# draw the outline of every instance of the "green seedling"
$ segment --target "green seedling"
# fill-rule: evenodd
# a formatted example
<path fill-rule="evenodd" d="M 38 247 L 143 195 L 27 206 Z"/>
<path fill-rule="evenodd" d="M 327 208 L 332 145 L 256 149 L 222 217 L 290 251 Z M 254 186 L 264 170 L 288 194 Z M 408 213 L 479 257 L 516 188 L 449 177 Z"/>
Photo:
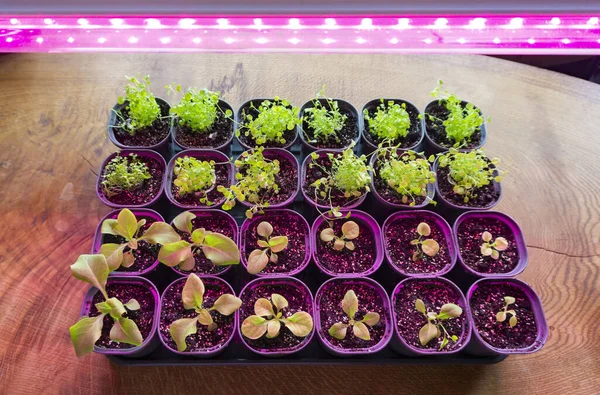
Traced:
<path fill-rule="evenodd" d="M 458 341 L 458 337 L 455 335 L 450 335 L 444 327 L 443 322 L 447 320 L 456 318 L 462 315 L 463 311 L 461 307 L 455 304 L 449 303 L 442 306 L 439 313 L 427 311 L 424 302 L 420 299 L 416 299 L 415 306 L 416 310 L 424 315 L 424 316 L 428 322 L 423 326 L 419 332 L 419 339 L 422 346 L 427 345 L 431 340 L 443 337 L 439 350 L 442 350 L 449 342 L 448 337 L 454 342 Z"/>
<path fill-rule="evenodd" d="M 306 135 L 308 143 L 315 143 L 320 142 L 324 143 L 330 140 L 338 142 L 340 141 L 338 134 L 343 128 L 347 117 L 340 112 L 338 102 L 325 96 L 324 87 L 317 94 L 315 100 L 312 100 L 313 107 L 305 109 L 302 121 L 306 122 L 309 128 L 313 130 L 313 139 Z M 324 104 L 318 99 L 322 99 L 326 102 Z"/>
<path fill-rule="evenodd" d="M 406 103 L 398 104 L 391 100 L 386 103 L 384 99 L 380 99 L 380 103 L 377 108 L 373 117 L 366 108 L 363 112 L 364 118 L 368 123 L 369 132 L 376 137 L 378 141 L 389 144 L 396 143 L 407 137 L 411 124 L 410 116 L 406 109 Z"/>
<path fill-rule="evenodd" d="M 349 289 L 346 293 L 342 301 L 342 308 L 348 319 L 348 323 L 341 322 L 333 324 L 328 331 L 329 335 L 339 340 L 343 340 L 346 336 L 348 327 L 352 327 L 354 336 L 363 340 L 367 341 L 371 340 L 369 329 L 368 327 L 374 327 L 380 320 L 380 315 L 375 312 L 367 312 L 360 321 L 356 319 L 356 314 L 358 310 L 359 301 L 354 291 Z"/>
<path fill-rule="evenodd" d="M 417 225 L 416 233 L 418 234 L 418 238 L 411 241 L 410 244 L 416 246 L 416 251 L 413 253 L 412 260 L 416 262 L 421 259 L 425 255 L 432 257 L 436 255 L 439 251 L 440 247 L 437 241 L 433 239 L 423 239 L 431 234 L 431 227 L 426 223 L 422 222 Z"/>
<path fill-rule="evenodd" d="M 213 203 L 207 199 L 206 194 L 215 187 L 216 178 L 215 167 L 215 161 L 201 161 L 193 157 L 183 156 L 176 159 L 173 171 L 175 178 L 173 182 L 177 190 L 178 196 L 184 196 L 192 193 L 198 197 L 200 202 L 209 206 Z"/>
<path fill-rule="evenodd" d="M 154 95 L 150 90 L 150 80 L 148 75 L 141 81 L 134 77 L 126 77 L 130 82 L 125 89 L 125 96 L 118 97 L 118 104 L 125 105 L 124 109 L 128 112 L 128 117 L 126 120 L 120 112 L 115 113 L 120 122 L 112 127 L 123 129 L 133 136 L 140 129 L 151 126 L 155 121 L 161 117 L 161 110 Z"/>
<path fill-rule="evenodd" d="M 199 90 L 195 88 L 189 88 L 184 93 L 181 85 L 172 84 L 166 87 L 169 94 L 174 93 L 182 93 L 183 95 L 179 103 L 170 108 L 170 114 L 176 116 L 180 125 L 189 127 L 193 132 L 200 133 L 206 133 L 210 131 L 220 112 L 226 117 L 232 119 L 232 111 L 228 109 L 224 112 L 219 106 L 219 102 L 220 92 L 215 92 L 205 89 Z"/>
<path fill-rule="evenodd" d="M 241 126 L 236 132 L 237 138 L 242 135 L 253 138 L 257 146 L 261 146 L 269 143 L 286 144 L 284 133 L 288 130 L 292 130 L 298 125 L 300 121 L 298 117 L 299 109 L 290 105 L 287 100 L 276 97 L 272 100 L 264 100 L 257 109 L 252 102 L 249 107 L 259 112 L 256 118 L 250 114 L 242 113 L 243 122 Z"/>
<path fill-rule="evenodd" d="M 508 241 L 503 237 L 498 237 L 492 242 L 493 237 L 491 233 L 485 230 L 482 234 L 483 245 L 482 243 L 481 248 L 481 254 L 484 256 L 491 256 L 491 259 L 498 260 L 500 256 L 500 252 L 505 251 L 508 247 Z"/>
<path fill-rule="evenodd" d="M 505 304 L 502 310 L 496 314 L 496 320 L 501 323 L 506 321 L 507 315 L 510 315 L 509 324 L 511 328 L 517 325 L 518 321 L 517 318 L 517 314 L 515 310 L 507 310 L 510 305 L 516 302 L 515 298 L 510 296 L 504 296 L 504 302 Z"/>
<path fill-rule="evenodd" d="M 342 235 L 338 237 L 335 235 L 335 231 L 331 227 L 323 229 L 320 234 L 320 239 L 327 243 L 333 241 L 333 248 L 338 251 L 344 250 L 344 248 L 350 251 L 355 251 L 355 246 L 352 240 L 356 239 L 359 235 L 360 230 L 359 226 L 356 222 L 352 221 L 347 221 L 342 225 L 341 229 Z"/>
<path fill-rule="evenodd" d="M 101 187 L 106 196 L 111 197 L 126 191 L 133 191 L 142 187 L 146 180 L 151 178 L 150 172 L 146 163 L 135 154 L 132 153 L 127 156 L 122 156 L 118 154 L 112 159 L 108 163 L 105 167 L 102 177 Z"/>
<path fill-rule="evenodd" d="M 254 307 L 255 315 L 248 316 L 243 322 L 241 328 L 242 334 L 246 337 L 253 340 L 259 339 L 266 333 L 267 338 L 274 338 L 278 336 L 281 330 L 282 323 L 295 337 L 306 337 L 313 331 L 313 319 L 309 313 L 301 311 L 295 313 L 287 318 L 283 316 L 283 310 L 288 308 L 288 301 L 281 295 L 275 293 L 271 295 L 271 301 L 265 298 L 261 298 L 256 301 Z"/>
<path fill-rule="evenodd" d="M 278 253 L 284 250 L 288 244 L 288 240 L 287 236 L 275 236 L 271 237 L 273 232 L 273 226 L 268 222 L 262 220 L 257 227 L 256 231 L 259 236 L 263 238 L 258 240 L 258 246 L 264 249 L 256 249 L 251 252 L 248 258 L 248 265 L 247 269 L 249 274 L 256 274 L 262 271 L 266 267 L 269 262 L 276 263 L 278 262 Z"/>

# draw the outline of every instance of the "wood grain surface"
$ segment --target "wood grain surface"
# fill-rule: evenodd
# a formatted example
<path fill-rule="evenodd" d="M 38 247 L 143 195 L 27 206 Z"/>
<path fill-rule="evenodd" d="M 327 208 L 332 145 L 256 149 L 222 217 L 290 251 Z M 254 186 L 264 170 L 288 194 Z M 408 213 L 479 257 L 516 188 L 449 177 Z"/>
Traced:
<path fill-rule="evenodd" d="M 502 60 L 479 56 L 285 55 L 216 54 L 206 55 L 152 54 L 27 54 L 0 56 L 0 394 L 110 394 L 233 393 L 237 394 L 278 393 L 343 394 L 360 393 L 596 394 L 600 384 L 600 178 L 598 174 L 600 163 L 600 86 L 558 74 Z M 343 98 L 360 107 L 370 99 L 384 97 L 408 99 L 423 109 L 438 78 L 461 97 L 477 104 L 492 119 L 485 151 L 502 159 L 505 171 L 504 196 L 497 209 L 514 217 L 524 230 L 530 254 L 529 267 L 518 277 L 531 284 L 541 297 L 550 327 L 550 338 L 541 352 L 527 356 L 514 356 L 494 366 L 390 366 L 350 367 L 320 366 L 173 368 L 123 368 L 111 365 L 105 357 L 96 354 L 77 360 L 70 344 L 67 328 L 76 321 L 86 285 L 70 276 L 68 267 L 79 254 L 89 252 L 96 224 L 110 209 L 102 205 L 94 193 L 95 174 L 103 158 L 116 149 L 104 135 L 108 111 L 125 85 L 123 75 L 151 74 L 155 93 L 162 94 L 162 86 L 172 82 L 219 90 L 234 107 L 251 98 L 279 95 L 299 106 L 326 84 L 329 96 Z"/>

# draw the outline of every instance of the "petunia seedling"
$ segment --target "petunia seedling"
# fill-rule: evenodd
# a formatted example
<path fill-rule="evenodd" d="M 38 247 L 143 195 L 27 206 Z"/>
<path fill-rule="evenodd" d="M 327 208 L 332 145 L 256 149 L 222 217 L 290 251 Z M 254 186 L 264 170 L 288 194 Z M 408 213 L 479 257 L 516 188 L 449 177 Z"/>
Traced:
<path fill-rule="evenodd" d="M 156 99 L 150 89 L 150 80 L 148 75 L 141 81 L 134 77 L 125 77 L 130 81 L 125 90 L 125 96 L 118 98 L 118 104 L 125 104 L 124 108 L 128 113 L 127 120 L 120 112 L 114 112 L 121 123 L 112 127 L 123 129 L 133 135 L 140 129 L 151 126 L 161 115 L 160 107 L 156 101 Z"/>
<path fill-rule="evenodd" d="M 77 356 L 80 357 L 93 351 L 96 341 L 101 337 L 105 316 L 109 315 L 114 322 L 108 337 L 113 341 L 138 346 L 142 344 L 143 338 L 135 322 L 128 317 L 128 311 L 135 311 L 141 309 L 138 300 L 131 299 L 125 303 L 114 297 L 109 298 L 106 289 L 106 285 L 109 272 L 109 268 L 106 259 L 103 255 L 96 255 L 81 255 L 70 268 L 72 275 L 76 278 L 88 283 L 100 291 L 105 301 L 94 304 L 100 314 L 93 317 L 84 316 L 74 325 L 69 328 L 70 336 Z"/>
<path fill-rule="evenodd" d="M 122 156 L 118 154 L 112 159 L 108 163 L 105 167 L 101 185 L 104 193 L 109 197 L 114 196 L 126 191 L 133 191 L 143 186 L 145 180 L 152 178 L 150 172 L 146 163 L 139 158 L 138 155 L 132 153 L 127 156 Z"/>
<path fill-rule="evenodd" d="M 195 265 L 195 254 L 203 253 L 205 257 L 217 266 L 225 266 L 238 264 L 240 259 L 239 249 L 234 241 L 228 237 L 219 233 L 208 231 L 203 228 L 194 229 L 192 221 L 196 216 L 192 213 L 187 211 L 178 215 L 173 221 L 173 225 L 179 230 L 190 236 L 191 242 L 184 240 L 179 240 L 168 244 L 164 244 L 159 251 L 158 258 L 160 262 L 170 267 L 178 266 L 180 270 L 189 271 L 193 269 Z"/>
<path fill-rule="evenodd" d="M 243 125 L 236 132 L 237 138 L 242 135 L 253 138 L 257 146 L 261 146 L 267 143 L 271 143 L 286 144 L 284 133 L 288 130 L 293 130 L 300 121 L 298 117 L 299 108 L 291 106 L 287 100 L 276 97 L 272 100 L 264 100 L 257 109 L 252 102 L 249 107 L 255 110 L 259 113 L 256 117 L 247 113 L 242 113 Z"/>
<path fill-rule="evenodd" d="M 412 260 L 416 262 L 420 259 L 425 255 L 432 257 L 436 255 L 439 251 L 440 247 L 437 241 L 433 239 L 423 239 L 431 234 L 431 229 L 429 225 L 424 222 L 420 222 L 417 227 L 416 232 L 418 234 L 418 238 L 411 241 L 410 244 L 416 246 L 416 251 L 413 253 Z"/>
<path fill-rule="evenodd" d="M 99 253 L 106 258 L 110 271 L 114 271 L 121 266 L 126 267 L 131 267 L 134 263 L 135 259 L 133 253 L 138 247 L 139 243 L 143 241 L 152 244 L 159 244 L 164 245 L 178 241 L 180 238 L 170 225 L 159 221 L 153 222 L 147 230 L 141 234 L 141 229 L 146 223 L 145 219 L 138 220 L 132 212 L 128 209 L 124 209 L 119 212 L 117 219 L 108 219 L 104 220 L 101 226 L 101 233 L 121 237 L 124 239 L 124 243 L 106 243 L 101 245 Z"/>
<path fill-rule="evenodd" d="M 198 325 L 206 326 L 209 331 L 216 329 L 218 325 L 214 322 L 212 314 L 216 311 L 224 316 L 229 316 L 239 309 L 242 303 L 240 299 L 231 294 L 227 293 L 220 296 L 214 302 L 211 307 L 206 306 L 204 298 L 205 288 L 204 284 L 200 278 L 194 274 L 190 274 L 186 280 L 185 284 L 182 291 L 182 301 L 185 310 L 193 310 L 198 314 L 193 318 L 182 318 L 173 322 L 170 327 L 170 333 L 177 346 L 179 352 L 184 351 L 187 349 L 186 338 L 191 335 L 197 333 L 198 329 Z"/>
<path fill-rule="evenodd" d="M 368 127 L 370 132 L 377 137 L 379 141 L 390 144 L 406 137 L 411 124 L 410 116 L 406 110 L 406 103 L 398 104 L 393 101 L 384 102 L 384 99 L 380 99 L 380 103 L 373 117 L 366 108 L 364 111 L 364 118 L 368 123 Z"/>
<path fill-rule="evenodd" d="M 449 342 L 448 337 L 454 342 L 458 341 L 458 337 L 455 335 L 450 335 L 444 327 L 443 322 L 461 316 L 463 311 L 461 307 L 455 304 L 450 303 L 444 304 L 441 308 L 439 313 L 427 311 L 424 302 L 420 299 L 416 299 L 415 307 L 417 311 L 423 314 L 427 321 L 427 323 L 419 330 L 419 338 L 421 345 L 425 346 L 432 340 L 443 336 L 443 339 L 439 349 L 442 350 Z"/>
<path fill-rule="evenodd" d="M 505 321 L 508 315 L 510 315 L 509 324 L 510 328 L 516 326 L 518 322 L 517 318 L 517 314 L 515 310 L 508 310 L 508 307 L 516 302 L 515 298 L 510 296 L 505 296 L 504 301 L 505 305 L 504 305 L 503 309 L 496 314 L 496 320 L 501 323 Z"/>
<path fill-rule="evenodd" d="M 232 111 L 228 109 L 224 112 L 219 106 L 219 100 L 220 92 L 215 92 L 205 89 L 199 90 L 195 88 L 189 88 L 185 93 L 180 85 L 173 84 L 166 87 L 169 94 L 174 93 L 183 93 L 183 96 L 178 104 L 174 105 L 170 110 L 171 114 L 176 116 L 180 125 L 189 127 L 193 132 L 200 133 L 208 133 L 217 119 L 219 113 L 223 113 L 226 118 L 232 118 Z"/>
<path fill-rule="evenodd" d="M 256 274 L 262 271 L 266 267 L 269 262 L 276 263 L 278 262 L 278 253 L 284 250 L 288 244 L 288 240 L 287 236 L 275 236 L 271 237 L 273 232 L 273 226 L 268 222 L 262 220 L 257 227 L 256 232 L 262 239 L 257 240 L 257 245 L 264 249 L 256 249 L 251 252 L 248 258 L 248 265 L 247 269 L 249 274 Z"/>
<path fill-rule="evenodd" d="M 339 142 L 338 132 L 340 132 L 344 126 L 347 116 L 340 113 L 338 102 L 326 97 L 324 87 L 317 94 L 317 98 L 311 102 L 313 106 L 304 110 L 305 114 L 302 119 L 313 131 L 313 138 L 308 140 L 310 143 L 322 142 L 326 142 L 330 139 Z M 320 98 L 324 99 L 325 105 L 320 100 Z"/>
<path fill-rule="evenodd" d="M 281 295 L 275 293 L 271 295 L 271 301 L 265 298 L 260 298 L 255 302 L 254 309 L 255 315 L 251 315 L 244 320 L 241 326 L 242 334 L 248 338 L 254 340 L 261 338 L 266 333 L 266 338 L 274 338 L 278 336 L 280 332 L 282 324 L 289 329 L 292 334 L 298 337 L 305 337 L 309 335 L 313 328 L 313 320 L 310 314 L 306 312 L 299 311 L 288 317 L 284 317 L 283 310 L 288 308 L 288 301 Z"/>
<path fill-rule="evenodd" d="M 480 248 L 482 256 L 490 256 L 493 260 L 498 260 L 500 256 L 500 252 L 505 251 L 508 247 L 508 241 L 503 237 L 497 237 L 493 242 L 492 239 L 493 237 L 491 233 L 487 231 L 482 233 L 482 237 L 483 243 Z"/>
<path fill-rule="evenodd" d="M 349 289 L 346 293 L 342 301 L 342 308 L 348 318 L 348 322 L 339 322 L 332 325 L 328 330 L 329 335 L 339 340 L 343 340 L 346 336 L 348 327 L 352 327 L 353 333 L 356 337 L 367 341 L 371 340 L 369 328 L 375 326 L 380 320 L 380 315 L 375 312 L 367 312 L 360 321 L 356 319 L 356 314 L 358 310 L 359 301 L 354 291 Z"/>
<path fill-rule="evenodd" d="M 215 165 L 215 161 L 201 161 L 193 157 L 184 156 L 176 159 L 173 171 L 175 178 L 173 181 L 179 196 L 184 196 L 192 194 L 198 198 L 200 202 L 209 206 L 213 204 L 207 199 L 206 194 L 214 188 L 216 180 Z"/>
<path fill-rule="evenodd" d="M 335 231 L 331 227 L 323 229 L 320 234 L 320 239 L 327 243 L 333 241 L 333 248 L 339 252 L 345 248 L 354 252 L 355 246 L 352 240 L 356 239 L 359 235 L 360 231 L 360 227 L 356 222 L 352 221 L 347 221 L 342 225 L 341 229 L 342 235 L 338 237 L 335 235 Z"/>

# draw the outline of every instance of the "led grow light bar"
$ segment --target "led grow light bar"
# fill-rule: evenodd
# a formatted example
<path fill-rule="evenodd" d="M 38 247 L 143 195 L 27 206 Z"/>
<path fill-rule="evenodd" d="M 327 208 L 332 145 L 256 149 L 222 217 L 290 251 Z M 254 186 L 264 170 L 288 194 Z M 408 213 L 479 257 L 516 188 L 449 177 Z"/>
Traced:
<path fill-rule="evenodd" d="M 356 16 L 326 16 L 308 15 L 293 17 L 274 15 L 258 16 L 135 16 L 131 15 L 111 16 L 75 16 L 71 15 L 55 16 L 0 16 L 0 52 L 83 52 L 102 51 L 131 52 L 136 51 L 159 52 L 201 52 L 205 51 L 250 52 L 275 52 L 279 51 L 302 52 L 455 53 L 510 54 L 600 54 L 600 14 L 592 15 L 464 15 Z"/>

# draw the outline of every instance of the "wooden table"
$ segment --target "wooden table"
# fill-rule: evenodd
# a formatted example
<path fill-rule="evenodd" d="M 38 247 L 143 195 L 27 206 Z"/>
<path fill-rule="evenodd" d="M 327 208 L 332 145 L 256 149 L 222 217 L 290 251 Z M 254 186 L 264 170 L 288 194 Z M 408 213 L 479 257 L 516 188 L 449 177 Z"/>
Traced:
<path fill-rule="evenodd" d="M 84 54 L 80 55 L 0 55 L 0 394 L 33 393 L 129 393 L 166 394 L 178 392 L 247 393 L 391 393 L 423 391 L 429 393 L 553 393 L 568 394 L 597 393 L 600 382 L 600 223 L 599 130 L 600 86 L 551 72 L 483 56 L 281 55 Z M 460 96 L 477 104 L 492 118 L 486 152 L 501 158 L 508 173 L 503 184 L 504 195 L 497 209 L 514 217 L 524 230 L 530 253 L 530 264 L 520 278 L 530 283 L 542 298 L 550 328 L 549 340 L 541 352 L 527 356 L 515 356 L 494 366 L 249 367 L 175 368 L 120 368 L 112 365 L 100 354 L 76 359 L 68 335 L 68 327 L 76 321 L 86 285 L 70 276 L 68 267 L 80 253 L 89 253 L 95 226 L 109 208 L 102 205 L 94 193 L 95 174 L 103 158 L 116 149 L 105 136 L 106 115 L 124 86 L 124 75 L 151 74 L 155 93 L 162 94 L 162 86 L 174 82 L 222 91 L 224 98 L 236 107 L 248 98 L 281 95 L 299 106 L 326 84 L 328 95 L 348 100 L 359 107 L 372 98 L 384 97 L 408 99 L 423 109 L 438 78 Z"/>

